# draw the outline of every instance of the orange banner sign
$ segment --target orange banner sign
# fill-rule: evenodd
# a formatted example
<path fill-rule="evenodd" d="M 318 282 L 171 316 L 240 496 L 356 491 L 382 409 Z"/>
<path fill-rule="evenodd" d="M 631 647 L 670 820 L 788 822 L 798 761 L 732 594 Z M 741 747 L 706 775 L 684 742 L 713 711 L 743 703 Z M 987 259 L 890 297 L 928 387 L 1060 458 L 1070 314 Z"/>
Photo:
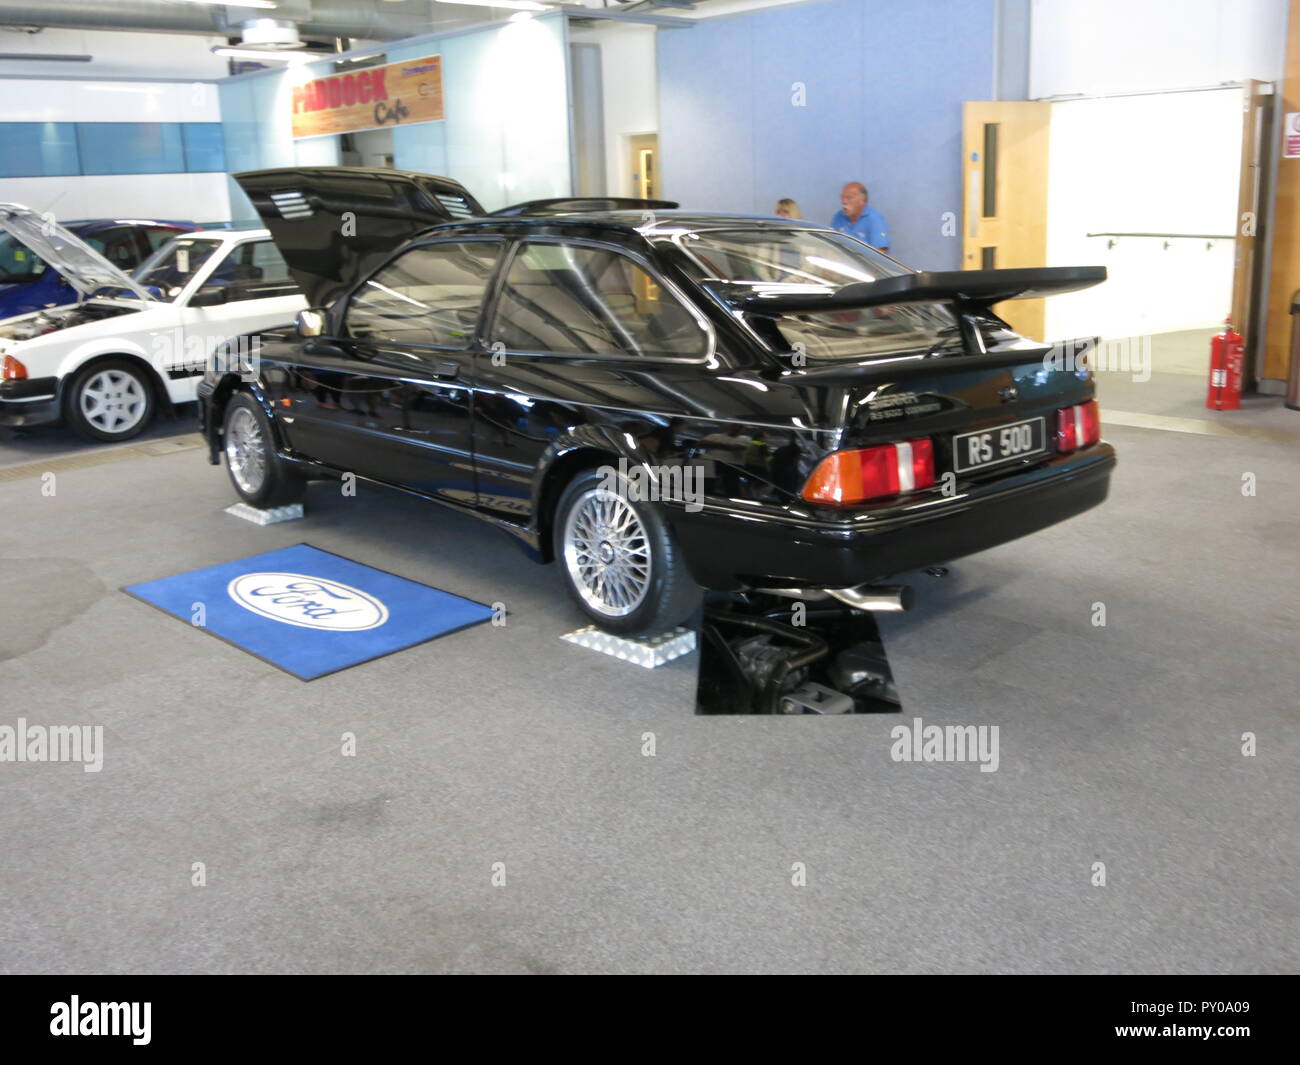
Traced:
<path fill-rule="evenodd" d="M 434 56 L 337 74 L 307 82 L 293 89 L 292 135 L 296 138 L 353 132 L 389 126 L 443 120 L 441 56 Z"/>

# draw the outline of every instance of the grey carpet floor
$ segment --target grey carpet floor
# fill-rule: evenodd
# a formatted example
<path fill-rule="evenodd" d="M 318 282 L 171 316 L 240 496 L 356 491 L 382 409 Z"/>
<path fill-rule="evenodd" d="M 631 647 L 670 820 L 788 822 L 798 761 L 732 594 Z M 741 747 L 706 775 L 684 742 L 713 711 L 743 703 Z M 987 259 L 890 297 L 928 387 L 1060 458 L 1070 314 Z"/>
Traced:
<path fill-rule="evenodd" d="M 559 641 L 580 622 L 552 568 L 532 565 L 498 533 L 418 502 L 364 489 L 355 500 L 315 485 L 304 522 L 259 528 L 222 514 L 233 495 L 196 449 L 60 472 L 55 497 L 41 496 L 39 478 L 0 479 L 0 621 L 4 723 L 101 724 L 106 732 L 104 770 L 0 762 L 0 972 L 873 972 L 1247 972 L 1297 969 L 1300 776 L 1300 483 L 1294 443 L 1226 438 L 1118 427 L 1108 431 L 1122 458 L 1107 505 L 1037 536 L 955 563 L 948 578 L 906 575 L 920 593 L 916 612 L 882 622 L 909 721 L 999 726 L 1000 768 L 891 762 L 889 732 L 900 718 L 699 718 L 693 712 L 695 656 L 650 673 Z M 119 586 L 303 541 L 512 611 L 507 627 L 481 626 L 306 684 L 121 594 Z M 0 465 L 39 458 L 50 445 L 0 446 Z M 1242 497 L 1241 473 L 1255 473 L 1258 495 Z M 356 733 L 357 756 L 340 756 L 343 733 Z M 1242 757 L 1244 732 L 1256 734 L 1257 756 Z M 191 886 L 194 862 L 205 863 L 206 887 Z M 1107 886 L 1093 886 L 1094 863 L 1105 863 Z"/>

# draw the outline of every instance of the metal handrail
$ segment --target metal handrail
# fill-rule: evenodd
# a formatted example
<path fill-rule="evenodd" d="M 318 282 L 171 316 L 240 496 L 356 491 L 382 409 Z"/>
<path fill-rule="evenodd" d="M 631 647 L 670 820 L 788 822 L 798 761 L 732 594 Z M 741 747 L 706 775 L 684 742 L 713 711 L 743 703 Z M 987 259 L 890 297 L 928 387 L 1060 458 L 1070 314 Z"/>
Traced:
<path fill-rule="evenodd" d="M 1235 239 L 1235 234 L 1199 234 L 1175 233 L 1126 232 L 1090 232 L 1085 235 L 1091 237 L 1130 237 L 1153 238 L 1178 238 L 1216 240 L 1230 240 Z"/>

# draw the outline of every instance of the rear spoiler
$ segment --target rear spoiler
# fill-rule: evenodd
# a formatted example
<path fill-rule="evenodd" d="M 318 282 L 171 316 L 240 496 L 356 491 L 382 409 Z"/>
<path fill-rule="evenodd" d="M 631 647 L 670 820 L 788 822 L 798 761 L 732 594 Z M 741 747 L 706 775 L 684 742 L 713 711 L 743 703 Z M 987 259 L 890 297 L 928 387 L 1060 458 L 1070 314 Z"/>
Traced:
<path fill-rule="evenodd" d="M 1101 266 L 1084 267 L 1026 268 L 913 273 L 866 282 L 855 282 L 833 290 L 781 292 L 778 285 L 754 291 L 738 300 L 745 310 L 771 315 L 826 312 L 896 304 L 934 302 L 955 304 L 960 313 L 986 313 L 994 304 L 1011 299 L 1037 298 L 1077 291 L 1106 281 L 1107 269 Z"/>
<path fill-rule="evenodd" d="M 589 197 L 585 198 L 561 198 L 534 200 L 505 207 L 489 213 L 490 217 L 538 216 L 624 210 L 671 210 L 679 208 L 680 204 L 674 201 L 617 197 Z"/>

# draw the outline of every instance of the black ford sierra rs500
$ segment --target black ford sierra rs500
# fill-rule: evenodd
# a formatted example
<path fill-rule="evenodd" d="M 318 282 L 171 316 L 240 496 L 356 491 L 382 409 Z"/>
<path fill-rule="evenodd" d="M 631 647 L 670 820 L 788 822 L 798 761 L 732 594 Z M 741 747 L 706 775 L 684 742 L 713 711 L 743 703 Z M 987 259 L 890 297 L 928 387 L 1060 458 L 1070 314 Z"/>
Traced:
<path fill-rule="evenodd" d="M 214 362 L 199 389 L 202 425 L 214 464 L 223 452 L 237 494 L 258 507 L 299 500 L 309 478 L 351 473 L 475 515 L 514 536 L 537 560 L 556 560 L 578 604 L 598 626 L 630 636 L 663 631 L 693 615 L 702 590 L 779 589 L 869 607 L 882 578 L 998 545 L 1067 519 L 1104 501 L 1115 459 L 1101 433 L 1090 373 L 1056 368 L 1045 345 L 1017 335 L 991 310 L 1000 301 L 1074 291 L 1105 279 L 1103 267 L 914 272 L 849 236 L 788 219 L 682 212 L 660 201 L 539 200 L 488 214 L 457 182 L 423 174 L 341 167 L 268 170 L 237 175 L 310 301 L 294 329 L 262 337 L 254 372 Z"/>

